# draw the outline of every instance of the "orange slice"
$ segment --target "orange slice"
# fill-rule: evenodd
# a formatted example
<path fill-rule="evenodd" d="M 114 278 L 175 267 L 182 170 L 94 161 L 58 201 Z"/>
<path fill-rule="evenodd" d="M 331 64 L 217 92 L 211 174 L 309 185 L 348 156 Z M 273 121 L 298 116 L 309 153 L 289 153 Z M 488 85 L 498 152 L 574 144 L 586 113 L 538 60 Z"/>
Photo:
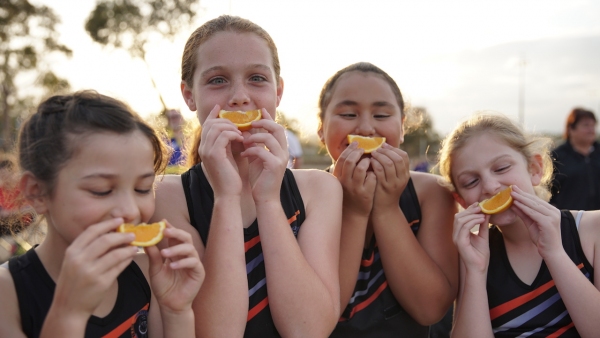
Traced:
<path fill-rule="evenodd" d="M 243 112 L 241 111 L 231 111 L 221 110 L 218 117 L 227 119 L 234 123 L 240 131 L 243 131 L 251 129 L 251 123 L 254 121 L 260 120 L 262 116 L 261 110 L 257 109 L 258 110 L 251 110 Z"/>
<path fill-rule="evenodd" d="M 358 147 L 364 149 L 364 154 L 368 154 L 372 152 L 381 147 L 386 140 L 386 137 L 368 137 L 357 135 L 348 135 L 347 138 L 348 142 L 351 143 L 354 141 L 358 141 Z"/>
<path fill-rule="evenodd" d="M 135 246 L 146 247 L 155 245 L 162 240 L 163 236 L 163 232 L 166 227 L 166 225 L 164 221 L 154 223 L 148 224 L 143 223 L 138 225 L 136 225 L 125 223 L 120 225 L 117 229 L 117 231 L 123 233 L 127 232 L 131 232 L 135 234 L 135 240 L 129 244 Z"/>
<path fill-rule="evenodd" d="M 508 209 L 512 205 L 513 199 L 511 196 L 512 186 L 509 186 L 492 197 L 481 202 L 479 204 L 483 213 L 488 214 L 495 214 L 500 213 Z"/>

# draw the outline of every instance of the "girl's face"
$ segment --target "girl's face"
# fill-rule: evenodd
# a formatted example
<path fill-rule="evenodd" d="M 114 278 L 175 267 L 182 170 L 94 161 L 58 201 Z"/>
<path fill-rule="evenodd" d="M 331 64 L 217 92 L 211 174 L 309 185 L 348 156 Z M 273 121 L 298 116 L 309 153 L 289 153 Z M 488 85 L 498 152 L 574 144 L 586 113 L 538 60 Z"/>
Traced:
<path fill-rule="evenodd" d="M 252 33 L 224 32 L 217 33 L 200 45 L 196 53 L 197 63 L 191 88 L 183 82 L 181 86 L 183 96 L 190 110 L 196 111 L 201 125 L 217 103 L 223 110 L 239 110 L 244 111 L 265 108 L 274 117 L 275 111 L 280 102 L 283 91 L 283 81 L 277 81 L 273 67 L 271 52 L 266 41 L 257 35 Z"/>
<path fill-rule="evenodd" d="M 127 134 L 105 133 L 94 133 L 80 140 L 74 155 L 59 172 L 53 193 L 44 197 L 45 215 L 49 224 L 70 244 L 82 231 L 91 225 L 107 220 L 120 217 L 127 223 L 135 224 L 148 221 L 154 212 L 154 194 L 153 187 L 155 175 L 153 165 L 154 151 L 150 140 L 139 130 Z"/>
<path fill-rule="evenodd" d="M 337 161 L 340 155 L 348 146 L 347 135 L 352 134 L 364 136 L 371 136 L 386 137 L 386 143 L 398 148 L 403 141 L 402 115 L 395 96 L 387 82 L 377 74 L 352 71 L 341 75 L 333 89 L 329 104 L 326 109 L 323 120 L 322 128 L 318 133 L 333 160 Z"/>
<path fill-rule="evenodd" d="M 530 166 L 524 156 L 494 135 L 486 134 L 480 134 L 472 137 L 464 147 L 455 152 L 452 157 L 452 176 L 458 195 L 458 201 L 464 207 L 491 197 L 508 186 L 515 185 L 527 192 L 534 194 L 533 186 L 538 185 L 542 176 L 541 165 L 534 160 Z M 516 220 L 516 213 L 509 209 L 503 213 L 492 215 L 490 222 L 497 225 L 510 224 Z"/>

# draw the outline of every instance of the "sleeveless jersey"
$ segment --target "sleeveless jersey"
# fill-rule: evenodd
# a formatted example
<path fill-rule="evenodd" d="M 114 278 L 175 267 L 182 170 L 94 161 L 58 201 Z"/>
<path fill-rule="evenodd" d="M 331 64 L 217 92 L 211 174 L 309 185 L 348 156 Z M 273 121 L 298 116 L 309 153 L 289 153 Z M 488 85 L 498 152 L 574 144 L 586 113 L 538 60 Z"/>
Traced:
<path fill-rule="evenodd" d="M 331 337 L 409 337 L 413 338 L 428 337 L 429 327 L 420 325 L 403 309 L 394 296 L 387 282 L 374 234 L 370 246 L 364 249 L 361 262 L 357 282 L 353 294 L 338 323 Z M 412 179 L 409 179 L 408 183 L 400 198 L 399 205 L 415 236 L 420 228 L 421 210 Z"/>
<path fill-rule="evenodd" d="M 270 312 L 268 297 L 265 267 L 257 220 L 255 220 L 248 228 L 244 229 L 245 254 L 249 293 L 249 307 L 244 337 L 279 337 Z M 214 193 L 199 164 L 182 174 L 182 182 L 186 198 L 191 224 L 198 232 L 206 247 L 214 203 Z M 288 169 L 285 173 L 280 192 L 280 198 L 282 206 L 294 235 L 297 236 L 299 229 L 305 218 L 305 211 L 302 199 L 292 172 Z"/>
<path fill-rule="evenodd" d="M 499 229 L 495 226 L 490 229 L 489 239 L 490 243 L 490 260 L 487 279 L 487 291 L 490 310 L 490 317 L 495 337 L 580 337 L 573 323 L 544 261 L 543 261 L 536 277 L 531 285 L 524 284 L 517 276 L 513 270 L 508 259 L 502 235 Z M 568 255 L 586 277 L 593 283 L 593 268 L 586 258 L 583 252 L 575 221 L 570 211 L 561 211 L 561 232 L 563 247 Z"/>
<path fill-rule="evenodd" d="M 136 263 L 132 262 L 118 277 L 118 293 L 115 305 L 110 313 L 104 318 L 91 316 L 86 326 L 85 337 L 105 337 L 109 338 L 124 337 L 148 337 L 148 325 L 147 321 L 151 295 L 151 291 L 145 277 Z M 56 285 L 42 264 L 35 250 L 31 249 L 23 255 L 9 260 L 9 269 L 15 285 L 19 305 L 22 328 L 27 337 L 39 337 L 43 323 L 51 305 Z"/>

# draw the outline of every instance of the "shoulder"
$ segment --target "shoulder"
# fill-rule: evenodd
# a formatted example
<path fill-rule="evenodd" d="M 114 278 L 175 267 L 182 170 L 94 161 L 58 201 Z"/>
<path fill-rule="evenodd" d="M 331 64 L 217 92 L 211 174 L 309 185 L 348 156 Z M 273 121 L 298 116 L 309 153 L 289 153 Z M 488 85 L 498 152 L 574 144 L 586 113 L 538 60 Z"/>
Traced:
<path fill-rule="evenodd" d="M 585 211 L 581 218 L 578 230 L 582 248 L 586 256 L 592 265 L 595 266 L 593 256 L 594 258 L 595 253 L 600 253 L 600 210 L 595 210 L 593 211 Z M 572 211 L 573 217 L 577 218 L 577 211 Z"/>
<path fill-rule="evenodd" d="M 0 297 L 2 300 L 2 306 L 0 306 L 0 336 L 5 337 L 24 337 L 21 328 L 19 308 L 18 300 L 14 283 L 9 270 L 2 265 L 0 268 Z"/>
<path fill-rule="evenodd" d="M 314 213 L 320 217 L 328 210 L 334 210 L 339 209 L 341 216 L 342 189 L 338 180 L 331 174 L 321 170 L 313 169 L 291 169 L 293 174 L 304 204 L 307 217 Z"/>
<path fill-rule="evenodd" d="M 337 193 L 341 195 L 342 191 L 338 179 L 331 174 L 322 170 L 314 169 L 291 169 L 299 189 L 302 195 L 307 194 L 319 194 L 325 191 L 331 191 L 335 194 Z"/>
<path fill-rule="evenodd" d="M 410 173 L 419 201 L 420 205 L 443 203 L 441 204 L 452 205 L 455 203 L 451 192 L 440 183 L 441 177 L 428 173 L 417 172 L 411 171 Z"/>
<path fill-rule="evenodd" d="M 187 203 L 180 175 L 165 175 L 158 178 L 156 183 L 155 198 L 156 196 L 155 212 L 151 220 L 156 221 L 166 219 L 173 225 L 177 227 L 177 223 L 183 218 L 189 222 L 189 215 L 187 211 Z"/>

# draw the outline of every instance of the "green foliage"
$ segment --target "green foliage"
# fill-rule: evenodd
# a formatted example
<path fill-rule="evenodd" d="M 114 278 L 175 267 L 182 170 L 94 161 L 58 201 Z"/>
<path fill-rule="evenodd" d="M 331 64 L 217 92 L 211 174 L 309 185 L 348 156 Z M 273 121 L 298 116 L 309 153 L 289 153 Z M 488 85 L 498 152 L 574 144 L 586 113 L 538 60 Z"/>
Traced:
<path fill-rule="evenodd" d="M 172 40 L 178 32 L 187 28 L 195 17 L 199 1 L 195 0 L 98 0 L 95 7 L 90 14 L 85 25 L 85 29 L 93 40 L 102 45 L 125 49 L 133 57 L 142 59 L 147 65 L 146 54 L 146 44 L 154 37 Z M 164 112 L 168 109 L 150 73 L 152 84 L 157 91 L 162 104 Z"/>
<path fill-rule="evenodd" d="M 70 88 L 67 81 L 59 78 L 49 70 L 49 65 L 44 62 L 45 58 L 54 51 L 71 57 L 71 50 L 58 42 L 58 34 L 55 27 L 60 21 L 51 9 L 42 5 L 33 5 L 27 0 L 1 0 L 0 5 L 0 105 L 1 147 L 5 152 L 10 149 L 14 141 L 14 131 L 18 117 L 24 115 L 33 104 L 34 100 L 39 97 L 51 94 L 56 90 Z M 41 74 L 33 84 L 17 88 L 15 83 L 20 76 L 30 72 Z M 45 77 L 54 77 L 51 81 Z"/>
<path fill-rule="evenodd" d="M 433 128 L 433 122 L 429 114 L 425 108 L 416 107 L 412 109 L 405 122 L 405 133 L 404 142 L 401 147 L 401 148 L 407 152 L 411 161 L 420 162 L 425 160 L 432 161 L 436 160 L 442 138 Z"/>

